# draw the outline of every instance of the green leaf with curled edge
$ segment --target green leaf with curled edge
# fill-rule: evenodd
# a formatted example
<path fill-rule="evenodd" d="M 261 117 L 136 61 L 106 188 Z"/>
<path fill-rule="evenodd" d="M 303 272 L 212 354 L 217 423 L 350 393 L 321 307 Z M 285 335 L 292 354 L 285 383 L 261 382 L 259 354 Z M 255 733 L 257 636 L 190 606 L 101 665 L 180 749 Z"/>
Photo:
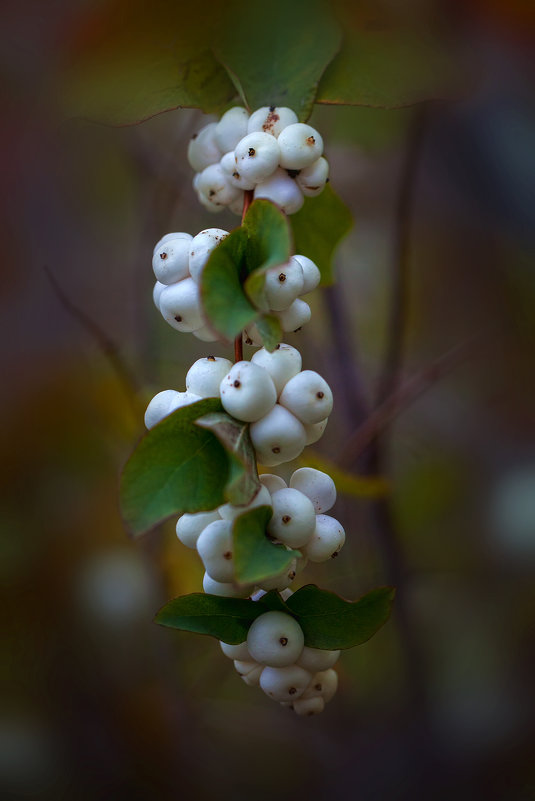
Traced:
<path fill-rule="evenodd" d="M 251 204 L 244 218 L 243 226 L 247 233 L 248 237 L 245 253 L 245 261 L 248 275 L 244 284 L 245 292 L 254 305 L 263 311 L 269 311 L 269 306 L 264 295 L 265 273 L 271 268 L 285 264 L 290 260 L 293 246 L 291 229 L 286 215 L 271 201 L 264 199 L 257 199 Z"/>
<path fill-rule="evenodd" d="M 196 420 L 206 414 L 222 411 L 220 400 L 214 398 L 202 400 L 176 410 L 145 434 L 126 464 L 121 477 L 120 492 L 121 511 L 127 527 L 133 535 L 141 535 L 172 515 L 210 510 L 226 502 L 225 493 L 230 474 L 228 453 L 213 433 L 194 424 Z"/>
<path fill-rule="evenodd" d="M 259 491 L 262 485 L 258 477 L 255 452 L 249 434 L 249 425 L 237 420 L 224 412 L 215 412 L 203 416 L 196 421 L 196 425 L 210 430 L 218 439 L 225 449 L 230 461 L 230 472 L 225 489 L 225 497 L 227 502 L 237 505 L 244 505 L 249 503 Z"/>
<path fill-rule="evenodd" d="M 293 559 L 300 556 L 299 552 L 286 549 L 283 545 L 273 543 L 266 534 L 267 525 L 272 515 L 272 508 L 268 506 L 258 506 L 240 515 L 235 519 L 233 527 L 233 539 L 234 543 L 233 556 L 237 581 L 244 584 L 255 583 L 283 572 L 291 563 Z"/>
<path fill-rule="evenodd" d="M 322 193 L 318 197 L 306 198 L 302 209 L 290 218 L 294 239 L 295 253 L 307 256 L 315 262 L 321 272 L 321 285 L 330 285 L 333 281 L 333 257 L 342 238 L 347 235 L 353 225 L 353 218 L 350 210 L 328 183 Z"/>
<path fill-rule="evenodd" d="M 262 315 L 255 323 L 257 329 L 262 339 L 263 346 L 270 352 L 274 351 L 278 344 L 282 341 L 283 335 L 282 327 L 279 319 L 274 315 Z"/>
<path fill-rule="evenodd" d="M 340 30 L 326 3 L 321 0 L 272 0 L 268 3 L 257 0 L 231 0 L 227 3 L 228 17 L 233 23 L 221 29 L 219 41 L 215 43 L 215 55 L 227 68 L 246 105 L 252 110 L 265 106 L 288 106 L 296 112 L 300 121 L 306 120 L 311 112 L 319 80 L 340 47 Z"/>
<path fill-rule="evenodd" d="M 428 31 L 392 26 L 387 22 L 379 28 L 347 26 L 345 38 L 340 51 L 326 69 L 320 81 L 315 103 L 366 106 L 380 108 L 397 108 L 414 104 L 430 98 L 443 96 L 451 91 L 450 84 L 458 80 L 454 75 L 454 66 L 449 60 L 446 46 L 436 37 L 430 35 Z"/>
<path fill-rule="evenodd" d="M 306 645 L 310 647 L 330 650 L 347 649 L 363 643 L 372 637 L 388 620 L 396 589 L 389 587 L 376 588 L 356 601 L 348 601 L 329 591 L 323 590 L 314 585 L 306 585 L 298 590 L 287 599 L 286 604 L 298 621 L 303 631 Z"/>
<path fill-rule="evenodd" d="M 242 286 L 242 281 L 247 269 L 245 265 L 245 252 L 247 245 L 247 232 L 242 225 L 230 233 L 212 252 L 201 274 L 200 291 L 203 310 L 209 325 L 219 336 L 231 342 L 239 333 L 256 319 L 259 312 L 247 297 Z"/>
<path fill-rule="evenodd" d="M 135 124 L 162 112 L 178 108 L 199 108 L 208 113 L 221 112 L 236 96 L 236 90 L 227 72 L 213 54 L 211 44 L 216 41 L 221 22 L 225 16 L 224 3 L 215 3 L 207 15 L 204 6 L 167 3 L 163 0 L 155 0 L 149 5 L 138 0 L 123 4 L 112 0 L 98 8 L 92 7 L 78 13 L 69 29 L 71 39 L 63 46 L 68 53 L 61 66 L 58 81 L 60 101 L 67 116 L 76 116 L 116 125 Z"/>

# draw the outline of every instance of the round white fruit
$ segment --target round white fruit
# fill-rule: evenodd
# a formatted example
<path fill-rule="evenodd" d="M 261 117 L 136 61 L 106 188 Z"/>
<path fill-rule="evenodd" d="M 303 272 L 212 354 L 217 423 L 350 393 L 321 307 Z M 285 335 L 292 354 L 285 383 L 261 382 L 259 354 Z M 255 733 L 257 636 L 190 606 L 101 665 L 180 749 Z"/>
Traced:
<path fill-rule="evenodd" d="M 245 683 L 249 686 L 257 686 L 264 667 L 255 662 L 250 662 L 235 660 L 234 665 L 236 670 Z"/>
<path fill-rule="evenodd" d="M 204 398 L 213 397 L 219 397 L 219 388 L 222 380 L 232 367 L 231 361 L 225 358 L 219 357 L 209 356 L 197 360 L 190 368 L 186 376 L 186 389 Z"/>
<path fill-rule="evenodd" d="M 251 662 L 251 658 L 247 648 L 247 645 L 245 641 L 239 644 L 233 645 L 220 641 L 220 646 L 225 656 L 233 660 L 237 660 L 247 662 Z"/>
<path fill-rule="evenodd" d="M 250 503 L 243 506 L 238 506 L 228 503 L 219 507 L 218 511 L 221 517 L 226 520 L 233 521 L 241 514 L 259 506 L 266 505 L 271 506 L 271 496 L 266 487 L 262 486 L 256 495 Z"/>
<path fill-rule="evenodd" d="M 247 422 L 257 421 L 273 409 L 277 399 L 277 393 L 273 382 L 268 372 L 261 367 L 248 361 L 240 361 L 235 364 L 221 382 L 220 387 L 220 394 L 222 405 L 229 414 L 239 420 Z"/>
<path fill-rule="evenodd" d="M 299 186 L 293 178 L 291 178 L 285 170 L 278 168 L 278 169 L 256 185 L 254 192 L 255 199 L 260 198 L 268 199 L 277 205 L 283 211 L 287 214 L 292 214 L 297 212 L 303 206 L 304 200 L 303 194 Z"/>
<path fill-rule="evenodd" d="M 153 251 L 153 255 L 166 243 L 171 240 L 178 239 L 183 239 L 191 241 L 192 237 L 191 234 L 184 232 L 172 232 L 166 234 L 158 241 L 154 247 Z"/>
<path fill-rule="evenodd" d="M 238 144 L 235 149 L 235 154 L 237 169 L 245 181 L 253 181 L 257 183 L 267 178 L 277 169 L 280 153 L 277 141 L 273 136 L 264 132 L 255 132 L 245 136 Z"/>
<path fill-rule="evenodd" d="M 310 673 L 297 665 L 293 664 L 283 667 L 265 667 L 260 676 L 260 686 L 265 693 L 271 698 L 276 701 L 290 701 L 298 699 L 304 693 L 312 678 Z"/>
<path fill-rule="evenodd" d="M 165 288 L 160 295 L 160 309 L 163 317 L 172 327 L 181 332 L 192 332 L 204 325 L 198 287 L 192 278 L 187 278 Z"/>
<path fill-rule="evenodd" d="M 197 550 L 203 562 L 206 571 L 211 578 L 218 582 L 232 582 L 234 576 L 232 522 L 225 520 L 216 520 L 208 525 L 200 535 L 197 541 Z"/>
<path fill-rule="evenodd" d="M 312 716 L 321 713 L 324 709 L 325 703 L 322 697 L 306 697 L 300 696 L 292 705 L 293 710 L 300 716 Z"/>
<path fill-rule="evenodd" d="M 247 129 L 248 133 L 259 132 L 265 132 L 277 138 L 283 129 L 289 125 L 294 124 L 298 122 L 298 118 L 294 111 L 286 107 L 271 107 L 263 107 L 255 111 L 249 119 Z"/>
<path fill-rule="evenodd" d="M 190 239 L 179 238 L 169 240 L 160 246 L 154 253 L 152 261 L 153 270 L 157 280 L 166 285 L 173 284 L 187 277 L 189 273 L 189 253 Z"/>
<path fill-rule="evenodd" d="M 338 659 L 340 654 L 340 650 L 327 650 L 312 648 L 305 646 L 297 662 L 297 664 L 312 673 L 316 673 L 320 671 L 326 671 L 334 665 Z"/>
<path fill-rule="evenodd" d="M 307 543 L 314 532 L 316 523 L 316 517 L 313 504 L 308 497 L 296 489 L 286 488 L 274 493 L 271 497 L 273 508 L 273 514 L 267 526 L 268 533 L 277 540 L 292 548 L 299 548 Z"/>
<path fill-rule="evenodd" d="M 299 456 L 305 445 L 306 435 L 303 425 L 294 415 L 281 405 L 276 404 L 270 412 L 250 426 L 250 435 L 259 463 L 268 466 L 274 466 L 289 461 Z"/>
<path fill-rule="evenodd" d="M 219 161 L 221 157 L 222 153 L 215 140 L 215 133 L 218 123 L 212 122 L 203 127 L 202 129 L 193 135 L 189 142 L 187 156 L 191 167 L 198 173 L 205 169 L 206 167 Z"/>
<path fill-rule="evenodd" d="M 316 371 L 306 370 L 299 373 L 288 381 L 281 393 L 279 403 L 293 413 L 302 423 L 312 424 L 322 421 L 332 412 L 333 400 L 331 389 L 325 380 Z"/>
<path fill-rule="evenodd" d="M 333 668 L 317 672 L 313 677 L 303 696 L 305 698 L 321 697 L 327 704 L 334 696 L 338 686 L 338 674 Z"/>
<path fill-rule="evenodd" d="M 297 574 L 296 567 L 296 559 L 293 559 L 288 567 L 279 574 L 262 580 L 259 585 L 261 589 L 265 591 L 275 590 L 281 592 L 288 588 L 291 583 L 295 580 Z"/>
<path fill-rule="evenodd" d="M 233 107 L 223 114 L 216 126 L 214 133 L 214 138 L 217 145 L 222 153 L 233 150 L 241 139 L 247 134 L 249 115 L 245 108 L 241 107 Z"/>
<path fill-rule="evenodd" d="M 308 197 L 314 197 L 320 194 L 325 187 L 329 174 L 329 165 L 325 158 L 321 157 L 309 166 L 300 171 L 296 179 L 304 195 Z"/>
<path fill-rule="evenodd" d="M 335 484 L 331 477 L 327 474 L 313 468 L 305 467 L 297 470 L 292 474 L 290 481 L 290 487 L 298 490 L 306 495 L 311 501 L 317 514 L 325 513 L 334 505 L 337 496 Z"/>
<path fill-rule="evenodd" d="M 270 268 L 265 275 L 264 292 L 267 303 L 270 309 L 276 311 L 286 310 L 303 291 L 304 282 L 303 275 L 303 271 L 299 262 L 292 259 L 289 263 L 276 267 Z"/>
<path fill-rule="evenodd" d="M 277 314 L 284 332 L 296 332 L 311 319 L 311 310 L 309 305 L 299 297 L 287 309 L 279 312 Z"/>
<path fill-rule="evenodd" d="M 316 442 L 321 438 L 323 434 L 328 422 L 328 417 L 326 419 L 314 424 L 304 424 L 305 431 L 306 435 L 306 445 L 314 444 Z"/>
<path fill-rule="evenodd" d="M 202 231 L 191 240 L 189 248 L 189 272 L 194 281 L 199 282 L 201 273 L 209 257 L 212 252 L 228 234 L 228 231 L 218 228 L 210 228 Z"/>
<path fill-rule="evenodd" d="M 221 518 L 216 509 L 215 511 L 202 512 L 190 514 L 186 513 L 179 518 L 176 525 L 176 533 L 179 540 L 187 547 L 195 549 L 197 545 L 197 540 L 204 529 L 211 523 Z"/>
<path fill-rule="evenodd" d="M 301 267 L 303 275 L 303 287 L 302 294 L 306 294 L 314 290 L 319 285 L 321 278 L 320 270 L 312 260 L 305 256 L 299 254 L 292 256 L 292 261 L 297 261 Z"/>
<path fill-rule="evenodd" d="M 203 579 L 203 589 L 205 593 L 225 597 L 248 598 L 251 593 L 251 589 L 247 586 L 238 585 L 232 582 L 220 582 L 213 579 L 205 572 Z"/>
<path fill-rule="evenodd" d="M 177 409 L 195 402 L 201 399 L 200 396 L 187 392 L 180 392 L 173 390 L 164 390 L 156 395 L 149 403 L 145 412 L 144 421 L 147 429 L 151 429 L 163 419 Z"/>
<path fill-rule="evenodd" d="M 299 657 L 304 647 L 304 637 L 303 632 L 297 621 L 289 615 L 279 611 L 270 611 L 261 615 L 253 621 L 249 629 L 247 639 L 247 647 L 253 659 L 261 664 L 273 667 L 282 667 L 294 664 Z"/>
<path fill-rule="evenodd" d="M 197 186 L 199 193 L 205 197 L 210 203 L 216 206 L 227 206 L 237 198 L 239 190 L 229 182 L 228 177 L 219 163 L 208 166 L 204 169 L 200 175 Z"/>
<path fill-rule="evenodd" d="M 286 488 L 287 486 L 286 482 L 280 476 L 273 474 L 267 473 L 259 476 L 261 482 L 271 495 L 278 490 Z"/>
<path fill-rule="evenodd" d="M 160 299 L 162 291 L 165 289 L 166 285 L 156 280 L 153 290 L 153 302 L 159 312 L 160 310 Z"/>
<path fill-rule="evenodd" d="M 311 538 L 302 551 L 309 558 L 311 562 L 322 562 L 326 561 L 330 558 L 336 557 L 343 546 L 345 541 L 345 532 L 339 521 L 332 517 L 322 514 L 316 515 L 316 525 L 315 530 Z"/>
<path fill-rule="evenodd" d="M 293 170 L 301 170 L 311 165 L 321 157 L 323 152 L 323 141 L 321 135 L 312 127 L 303 123 L 296 123 L 285 128 L 279 136 L 278 141 L 280 149 L 280 165 L 286 169 Z"/>
<path fill-rule="evenodd" d="M 251 358 L 251 362 L 260 366 L 266 370 L 270 375 L 275 385 L 278 396 L 286 384 L 290 379 L 301 371 L 302 365 L 302 359 L 301 355 L 297 349 L 288 344 L 280 343 L 272 353 L 263 348 L 255 352 Z"/>

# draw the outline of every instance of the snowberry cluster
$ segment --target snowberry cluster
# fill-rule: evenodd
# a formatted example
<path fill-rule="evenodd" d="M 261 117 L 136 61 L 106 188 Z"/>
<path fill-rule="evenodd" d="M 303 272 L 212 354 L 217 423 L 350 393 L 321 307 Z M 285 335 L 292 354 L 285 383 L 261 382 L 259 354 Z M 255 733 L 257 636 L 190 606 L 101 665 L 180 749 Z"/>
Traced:
<path fill-rule="evenodd" d="M 280 592 L 287 589 L 309 561 L 319 563 L 337 556 L 345 541 L 345 533 L 338 520 L 324 513 L 333 507 L 336 500 L 335 484 L 327 474 L 312 468 L 300 468 L 292 474 L 289 487 L 281 477 L 273 474 L 260 475 L 262 487 L 253 500 L 246 506 L 223 505 L 212 511 L 181 515 L 176 524 L 177 537 L 184 545 L 197 550 L 205 568 L 203 586 L 204 592 L 229 597 L 249 597 L 259 590 L 264 591 L 275 589 Z M 238 584 L 235 580 L 233 553 L 233 523 L 237 516 L 260 505 L 271 506 L 272 515 L 267 526 L 267 535 L 274 543 L 281 543 L 289 549 L 298 549 L 302 556 L 294 559 L 284 571 L 254 585 Z"/>
<path fill-rule="evenodd" d="M 303 206 L 305 196 L 313 197 L 320 194 L 328 180 L 329 166 L 323 155 L 323 141 L 321 135 L 309 125 L 299 122 L 296 113 L 288 108 L 271 106 L 261 108 L 249 115 L 244 107 L 235 107 L 226 112 L 219 121 L 207 124 L 191 138 L 188 150 L 189 163 L 196 173 L 192 184 L 201 203 L 208 211 L 217 212 L 227 207 L 236 214 L 242 213 L 244 191 L 254 190 L 254 198 L 266 198 L 274 202 L 287 214 L 295 213 Z"/>
<path fill-rule="evenodd" d="M 223 652 L 228 658 L 233 659 L 235 668 L 246 684 L 253 686 L 259 685 L 266 695 L 285 706 L 289 706 L 299 715 L 312 715 L 320 713 L 337 691 L 338 676 L 333 667 L 341 652 L 309 648 L 305 645 L 303 632 L 297 621 L 289 615 L 278 611 L 269 611 L 256 618 L 249 629 L 246 641 L 238 645 L 220 644 Z M 285 600 L 292 591 L 286 590 L 282 595 Z"/>
<path fill-rule="evenodd" d="M 194 237 L 187 233 L 179 232 L 166 234 L 154 247 L 152 264 L 156 280 L 153 292 L 154 303 L 166 321 L 175 329 L 182 332 L 190 332 L 203 341 L 216 341 L 218 337 L 205 324 L 201 306 L 199 285 L 201 273 L 211 253 L 230 232 L 217 228 L 210 228 L 202 231 Z M 300 297 L 316 288 L 320 280 L 320 271 L 312 260 L 302 255 L 294 255 L 289 263 L 269 269 L 266 274 L 264 292 L 270 313 L 278 317 L 284 332 L 295 332 L 311 319 L 310 306 Z M 259 334 L 254 323 L 246 333 L 246 344 L 262 345 Z"/>

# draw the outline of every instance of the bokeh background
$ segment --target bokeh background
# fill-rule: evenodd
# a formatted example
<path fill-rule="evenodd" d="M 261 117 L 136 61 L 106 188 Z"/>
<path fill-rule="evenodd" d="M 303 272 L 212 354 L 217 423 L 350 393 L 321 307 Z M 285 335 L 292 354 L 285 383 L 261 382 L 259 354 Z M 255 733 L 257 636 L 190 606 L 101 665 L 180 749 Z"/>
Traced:
<path fill-rule="evenodd" d="M 186 370 L 207 346 L 167 327 L 152 305 L 151 247 L 168 230 L 198 231 L 210 224 L 231 228 L 237 221 L 226 212 L 208 220 L 194 197 L 186 154 L 188 137 L 207 120 L 198 110 L 175 110 L 131 127 L 112 127 L 63 116 L 59 77 L 74 41 L 107 2 L 5 1 L 0 52 L 2 87 L 1 310 L 1 570 L 5 616 L 1 672 L 5 691 L 0 720 L 0 785 L 5 799 L 274 799 L 492 799 L 523 801 L 535 798 L 535 269 L 535 126 L 532 5 L 526 2 L 408 3 L 413 15 L 431 15 L 448 41 L 448 58 L 462 79 L 448 98 L 415 110 L 317 106 L 312 119 L 328 144 L 332 184 L 354 213 L 355 227 L 336 254 L 336 288 L 312 294 L 313 321 L 290 341 L 302 350 L 305 365 L 324 375 L 334 388 L 337 408 L 315 454 L 354 475 L 377 474 L 388 482 L 388 495 L 375 497 L 379 481 L 348 482 L 333 511 L 347 530 L 347 544 L 337 562 L 305 572 L 305 578 L 352 599 L 379 584 L 395 582 L 399 598 L 393 618 L 370 642 L 341 656 L 339 693 L 320 718 L 300 719 L 243 684 L 213 640 L 157 628 L 152 616 L 168 598 L 200 589 L 200 561 L 175 538 L 173 521 L 134 543 L 127 538 L 118 510 L 118 475 L 142 430 L 143 406 L 161 388 L 183 389 Z M 407 295 L 394 340 L 402 344 L 401 383 L 424 381 L 417 397 L 401 395 L 381 430 L 379 449 L 347 455 L 347 440 L 365 423 L 383 374 L 395 277 L 398 272 L 400 221 L 407 236 Z M 406 181 L 407 154 L 416 148 Z"/>

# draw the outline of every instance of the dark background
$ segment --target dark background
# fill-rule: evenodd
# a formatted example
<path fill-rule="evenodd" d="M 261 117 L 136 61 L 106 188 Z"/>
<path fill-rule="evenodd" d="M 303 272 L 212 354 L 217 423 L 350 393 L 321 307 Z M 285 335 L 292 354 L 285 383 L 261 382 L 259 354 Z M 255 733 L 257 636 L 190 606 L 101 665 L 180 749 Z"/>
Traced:
<path fill-rule="evenodd" d="M 314 449 L 335 463 L 377 391 L 384 364 L 391 297 L 399 264 L 399 232 L 407 234 L 408 291 L 402 325 L 394 329 L 393 341 L 403 344 L 402 381 L 423 375 L 426 392 L 395 404 L 396 418 L 382 431 L 378 468 L 392 488 L 386 500 L 370 498 L 373 482 L 340 497 L 334 511 L 347 531 L 347 543 L 338 561 L 306 571 L 304 578 L 351 598 L 392 580 L 399 589 L 394 617 L 369 643 L 341 655 L 339 692 L 321 717 L 302 720 L 242 683 L 213 640 L 157 628 L 152 615 L 168 598 L 200 589 L 201 562 L 175 539 L 173 521 L 137 542 L 128 541 L 118 510 L 118 473 L 143 429 L 142 414 L 149 397 L 164 388 L 184 389 L 185 371 L 207 346 L 166 326 L 152 305 L 151 247 L 167 230 L 199 231 L 208 224 L 231 228 L 237 220 L 226 213 L 208 219 L 195 199 L 185 152 L 189 136 L 206 119 L 197 111 L 177 110 L 132 127 L 115 128 L 62 117 L 59 75 L 71 35 L 97 3 L 5 3 L 0 56 L 3 77 L 0 152 L 3 186 L 0 221 L 2 262 L 0 355 L 2 576 L 6 616 L 1 671 L 6 693 L 0 720 L 0 779 L 5 799 L 273 799 L 496 799 L 526 801 L 535 797 L 534 637 L 535 611 L 535 318 L 534 235 L 535 119 L 533 100 L 533 11 L 529 3 L 436 4 L 451 41 L 448 57 L 466 79 L 453 98 L 428 104 L 425 110 L 317 107 L 311 120 L 326 140 L 332 184 L 354 212 L 356 225 L 336 255 L 337 288 L 312 295 L 313 321 L 289 341 L 303 351 L 304 367 L 318 370 L 334 387 L 336 406 L 326 434 Z M 369 449 L 350 469 L 375 473 Z M 453 348 L 457 354 L 443 370 L 441 358 Z M 209 350 L 229 356 L 219 344 Z"/>

